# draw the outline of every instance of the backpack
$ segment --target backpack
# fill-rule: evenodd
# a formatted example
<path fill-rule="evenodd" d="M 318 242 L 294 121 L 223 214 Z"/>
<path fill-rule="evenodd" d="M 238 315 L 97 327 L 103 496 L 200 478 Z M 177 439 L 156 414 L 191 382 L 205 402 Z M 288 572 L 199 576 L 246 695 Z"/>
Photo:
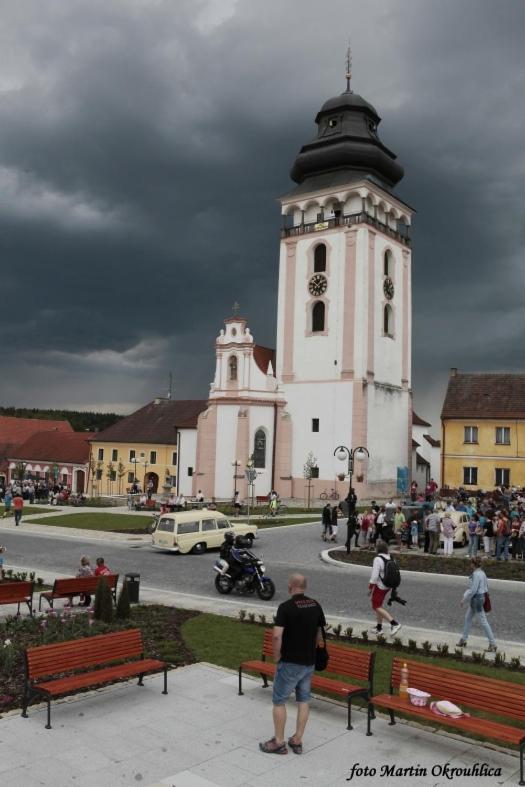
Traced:
<path fill-rule="evenodd" d="M 381 579 L 382 583 L 388 588 L 395 589 L 400 585 L 401 579 L 400 569 L 395 559 L 391 558 L 387 560 L 382 554 L 378 556 L 383 560 L 384 566 L 384 575 Z"/>

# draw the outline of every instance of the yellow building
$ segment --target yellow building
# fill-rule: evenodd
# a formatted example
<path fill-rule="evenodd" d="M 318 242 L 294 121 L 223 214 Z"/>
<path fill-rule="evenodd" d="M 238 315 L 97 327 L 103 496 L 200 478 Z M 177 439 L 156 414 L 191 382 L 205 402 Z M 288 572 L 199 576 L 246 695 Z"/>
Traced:
<path fill-rule="evenodd" d="M 193 470 L 196 462 L 196 449 L 197 417 L 206 408 L 206 400 L 175 401 L 159 398 L 99 433 L 91 440 L 89 490 L 92 495 L 114 495 L 125 494 L 136 481 L 141 490 L 147 490 L 151 482 L 153 492 L 173 492 L 191 495 Z"/>
<path fill-rule="evenodd" d="M 463 374 L 452 368 L 441 417 L 442 423 L 442 486 L 454 489 L 458 488 L 491 490 L 500 485 L 525 487 L 525 374 L 497 374 L 487 373 Z"/>

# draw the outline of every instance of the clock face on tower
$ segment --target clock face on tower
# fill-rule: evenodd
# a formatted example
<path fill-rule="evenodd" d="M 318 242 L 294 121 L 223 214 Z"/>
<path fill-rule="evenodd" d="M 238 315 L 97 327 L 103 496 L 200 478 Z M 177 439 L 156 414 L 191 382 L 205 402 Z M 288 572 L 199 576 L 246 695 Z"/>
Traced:
<path fill-rule="evenodd" d="M 388 300 L 392 299 L 394 295 L 394 285 L 390 277 L 386 277 L 383 284 L 383 289 L 385 296 Z"/>
<path fill-rule="evenodd" d="M 319 296 L 324 294 L 327 290 L 328 282 L 326 278 L 323 274 L 314 274 L 311 278 L 309 282 L 308 288 L 311 295 L 315 296 Z"/>

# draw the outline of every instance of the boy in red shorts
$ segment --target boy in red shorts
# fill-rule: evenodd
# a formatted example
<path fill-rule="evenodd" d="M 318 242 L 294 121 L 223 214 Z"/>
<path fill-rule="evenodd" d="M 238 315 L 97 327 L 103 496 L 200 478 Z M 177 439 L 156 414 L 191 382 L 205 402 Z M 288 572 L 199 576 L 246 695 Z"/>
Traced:
<path fill-rule="evenodd" d="M 373 561 L 371 578 L 370 579 L 368 592 L 371 597 L 372 607 L 376 617 L 377 623 L 372 632 L 378 634 L 382 633 L 383 621 L 390 624 L 390 635 L 394 635 L 400 630 L 401 626 L 387 611 L 383 605 L 387 596 L 391 589 L 385 586 L 382 581 L 382 577 L 384 577 L 385 564 L 385 560 L 390 560 L 387 543 L 383 541 L 378 541 L 376 547 L 377 554 Z"/>

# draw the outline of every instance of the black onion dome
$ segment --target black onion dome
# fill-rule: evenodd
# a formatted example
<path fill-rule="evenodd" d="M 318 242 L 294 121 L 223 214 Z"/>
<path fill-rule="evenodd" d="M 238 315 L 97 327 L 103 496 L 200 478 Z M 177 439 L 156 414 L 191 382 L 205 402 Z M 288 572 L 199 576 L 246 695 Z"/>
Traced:
<path fill-rule="evenodd" d="M 397 156 L 381 142 L 377 134 L 377 128 L 381 120 L 374 107 L 360 96 L 349 90 L 326 101 L 314 120 L 318 126 L 317 139 L 303 146 L 295 161 L 290 174 L 292 179 L 299 184 L 328 172 L 347 171 L 353 172 L 357 177 L 370 177 L 389 189 L 393 187 L 403 178 L 404 170 L 396 160 Z"/>

